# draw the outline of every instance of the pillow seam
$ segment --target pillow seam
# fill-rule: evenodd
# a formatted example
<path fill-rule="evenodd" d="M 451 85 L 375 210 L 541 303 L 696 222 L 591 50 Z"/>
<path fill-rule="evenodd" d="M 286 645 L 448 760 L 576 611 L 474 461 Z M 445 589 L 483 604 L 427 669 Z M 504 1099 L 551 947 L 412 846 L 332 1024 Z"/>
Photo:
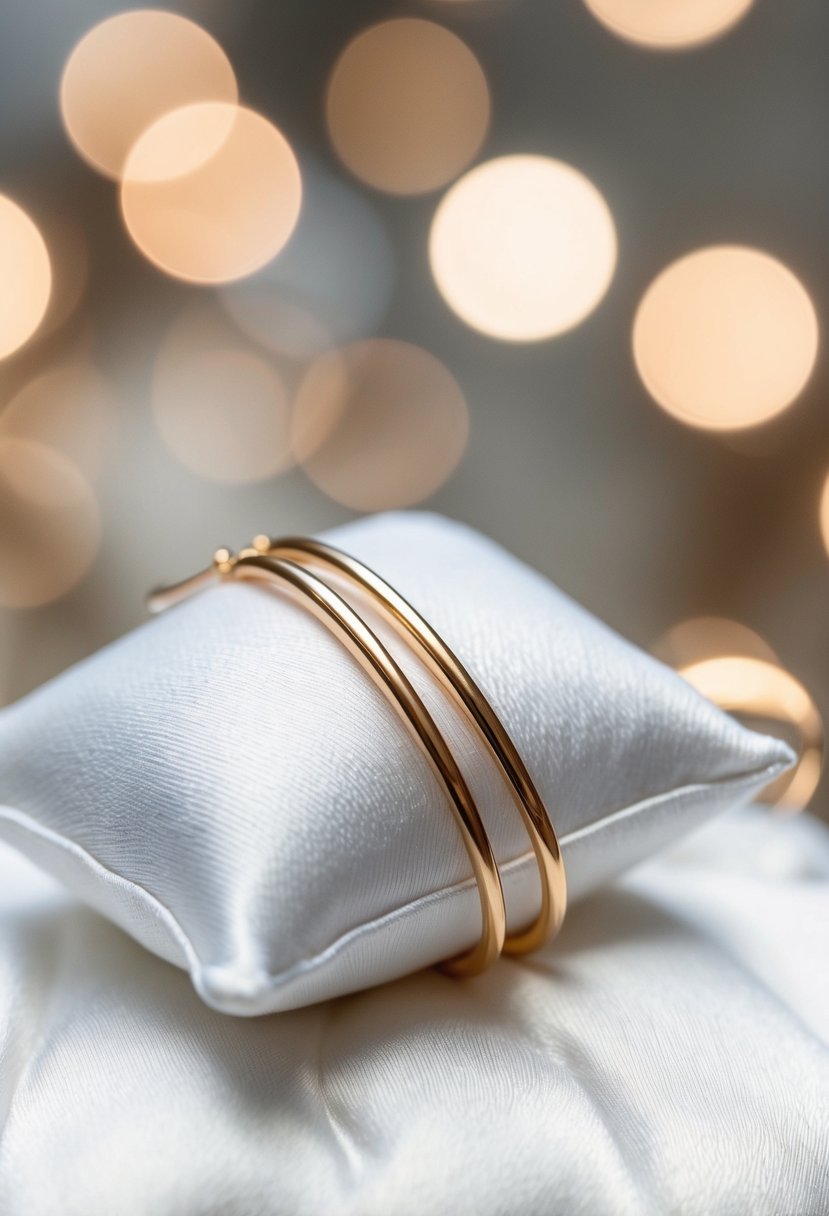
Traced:
<path fill-rule="evenodd" d="M 217 966 L 203 961 L 174 912 L 144 885 L 120 874 L 95 857 L 86 847 L 40 823 L 29 815 L 12 807 L 0 805 L 0 821 L 15 824 L 24 832 L 57 846 L 60 851 L 74 856 L 91 871 L 105 875 L 107 881 L 126 889 L 167 928 L 184 957 L 192 981 L 204 1000 L 207 995 L 198 980 Z M 277 992 L 298 977 L 319 969 L 355 940 L 365 935 L 380 931 L 389 924 L 414 914 L 424 906 L 450 897 L 474 885 L 475 879 L 471 877 L 423 894 L 372 919 L 363 921 L 346 930 L 320 951 L 290 964 L 278 972 L 261 972 L 264 982 L 262 994 Z M 730 777 L 686 784 L 639 801 L 558 838 L 562 848 L 603 827 L 626 817 L 648 804 L 654 805 L 698 791 L 715 790 L 739 790 L 741 786 L 764 785 L 790 766 L 782 761 L 776 761 L 760 769 Z M 501 872 L 510 872 L 520 868 L 534 857 L 531 849 L 499 864 Z"/>

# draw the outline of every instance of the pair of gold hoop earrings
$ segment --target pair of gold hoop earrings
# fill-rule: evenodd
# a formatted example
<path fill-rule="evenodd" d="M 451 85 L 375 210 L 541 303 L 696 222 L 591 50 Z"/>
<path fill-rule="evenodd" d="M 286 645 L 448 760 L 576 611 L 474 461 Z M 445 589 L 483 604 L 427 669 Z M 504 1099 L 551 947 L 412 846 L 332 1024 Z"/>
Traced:
<path fill-rule="evenodd" d="M 224 548 L 215 553 L 211 567 L 176 584 L 150 593 L 148 607 L 154 613 L 181 601 L 219 577 L 261 581 L 277 585 L 297 599 L 338 638 L 400 715 L 448 796 L 477 880 L 482 916 L 482 933 L 472 948 L 440 965 L 451 974 L 466 976 L 482 972 L 503 953 L 520 954 L 535 950 L 559 931 L 566 908 L 566 877 L 555 830 L 542 800 L 506 729 L 463 664 L 423 617 L 380 576 L 352 557 L 316 539 L 300 537 L 274 539 L 261 535 L 237 555 Z M 468 718 L 502 772 L 526 826 L 538 865 L 541 884 L 541 908 L 532 925 L 507 937 L 504 894 L 498 867 L 486 830 L 467 783 L 429 710 L 388 649 L 357 611 L 309 566 L 328 571 L 371 597 L 398 634 L 403 635 L 441 685 Z"/>

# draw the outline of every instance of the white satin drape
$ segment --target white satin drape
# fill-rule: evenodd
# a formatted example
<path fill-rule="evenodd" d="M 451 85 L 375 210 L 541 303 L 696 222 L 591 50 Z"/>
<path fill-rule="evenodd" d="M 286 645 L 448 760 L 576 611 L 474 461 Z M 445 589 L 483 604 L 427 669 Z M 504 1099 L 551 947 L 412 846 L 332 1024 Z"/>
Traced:
<path fill-rule="evenodd" d="M 829 1210 L 829 832 L 812 820 L 773 822 L 765 810 L 749 810 L 714 823 L 671 854 L 575 908 L 557 947 L 520 962 L 503 960 L 486 976 L 462 983 L 428 971 L 369 992 L 256 1020 L 227 1017 L 204 1006 L 181 973 L 149 954 L 97 915 L 72 902 L 5 847 L 0 847 L 0 1211 L 5 1216 L 605 1216 L 824 1216 Z"/>

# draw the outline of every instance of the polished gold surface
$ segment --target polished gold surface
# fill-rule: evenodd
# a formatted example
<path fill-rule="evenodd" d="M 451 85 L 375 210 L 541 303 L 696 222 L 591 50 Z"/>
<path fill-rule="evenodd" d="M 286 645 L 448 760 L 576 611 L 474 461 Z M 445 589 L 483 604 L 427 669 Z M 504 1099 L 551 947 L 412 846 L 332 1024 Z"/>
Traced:
<path fill-rule="evenodd" d="M 205 586 L 214 576 L 261 581 L 277 585 L 295 597 L 338 638 L 386 697 L 405 723 L 447 793 L 477 880 L 482 914 L 482 934 L 472 949 L 442 964 L 443 969 L 461 977 L 481 972 L 499 957 L 505 940 L 506 916 L 503 892 L 497 865 L 486 831 L 467 785 L 440 730 L 398 664 L 364 620 L 334 589 L 295 562 L 250 548 L 236 556 L 226 549 L 216 550 L 212 567 L 168 588 L 153 591 L 147 600 L 151 611 L 158 611 L 178 602 Z"/>
<path fill-rule="evenodd" d="M 289 537 L 274 540 L 258 535 L 252 543 L 256 551 L 287 559 L 302 565 L 313 564 L 329 569 L 369 594 L 395 628 L 413 642 L 429 670 L 470 719 L 504 776 L 526 826 L 538 864 L 541 886 L 541 907 L 537 918 L 522 931 L 507 938 L 504 947 L 506 953 L 525 953 L 538 948 L 559 930 L 566 908 L 566 877 L 556 833 L 544 804 L 509 734 L 465 666 L 416 609 L 377 574 L 357 560 L 333 547 L 311 538 Z"/>

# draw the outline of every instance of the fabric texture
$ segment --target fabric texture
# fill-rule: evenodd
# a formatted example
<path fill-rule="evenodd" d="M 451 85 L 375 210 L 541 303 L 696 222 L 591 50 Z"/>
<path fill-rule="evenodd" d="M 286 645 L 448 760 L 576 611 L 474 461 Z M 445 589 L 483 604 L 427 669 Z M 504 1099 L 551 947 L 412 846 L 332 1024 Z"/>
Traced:
<path fill-rule="evenodd" d="M 5 846 L 0 846 L 0 1211 L 6 1216 L 495 1216 L 822 1216 L 829 1211 L 829 975 L 825 937 L 829 923 L 829 832 L 813 820 L 776 821 L 753 807 L 714 822 L 670 853 L 574 908 L 558 943 L 523 961 L 502 960 L 482 978 L 459 982 L 429 970 L 378 989 L 254 1021 L 224 1017 L 199 1002 L 184 976 L 69 897 Z"/>
<path fill-rule="evenodd" d="M 0 730 L 0 834 L 163 958 L 188 968 L 199 994 L 216 1009 L 247 1015 L 291 1008 L 396 978 L 467 948 L 480 933 L 480 910 L 470 864 L 443 791 L 395 713 L 338 641 L 303 608 L 265 587 L 227 583 L 202 593 L 143 626 L 1 713 Z M 425 513 L 393 513 L 355 522 L 326 536 L 380 572 L 429 619 L 469 668 L 507 725 L 549 809 L 562 844 L 572 902 L 721 810 L 745 800 L 792 761 L 786 745 L 746 730 L 714 708 L 672 672 L 624 641 L 525 565 L 465 526 Z M 539 905 L 538 871 L 522 823 L 496 767 L 407 647 L 372 618 L 442 726 L 477 800 L 502 869 L 510 930 L 526 925 Z"/>

